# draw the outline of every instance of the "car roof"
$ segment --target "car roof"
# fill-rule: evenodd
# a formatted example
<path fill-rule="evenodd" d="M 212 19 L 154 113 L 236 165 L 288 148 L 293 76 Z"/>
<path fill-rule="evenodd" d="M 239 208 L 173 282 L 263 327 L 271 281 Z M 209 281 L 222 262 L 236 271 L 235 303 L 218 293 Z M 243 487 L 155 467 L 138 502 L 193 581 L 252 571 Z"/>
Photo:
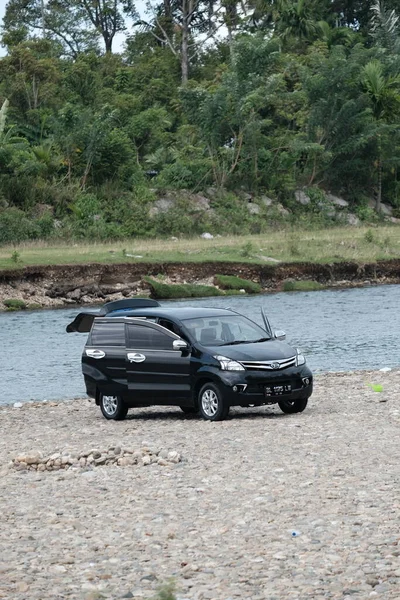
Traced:
<path fill-rule="evenodd" d="M 157 317 L 175 319 L 180 321 L 193 318 L 199 318 L 216 317 L 232 315 L 232 311 L 228 309 L 224 309 L 200 307 L 155 307 L 153 308 L 131 309 L 131 308 L 115 310 L 107 314 L 107 317 L 119 316 L 124 317 L 150 317 L 159 318 Z"/>

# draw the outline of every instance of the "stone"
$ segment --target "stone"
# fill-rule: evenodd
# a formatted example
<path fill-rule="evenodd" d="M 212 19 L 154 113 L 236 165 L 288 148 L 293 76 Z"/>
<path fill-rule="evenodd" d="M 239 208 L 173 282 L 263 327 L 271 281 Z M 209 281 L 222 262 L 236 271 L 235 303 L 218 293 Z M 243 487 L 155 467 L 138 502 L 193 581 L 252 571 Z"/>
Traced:
<path fill-rule="evenodd" d="M 214 239 L 214 237 L 211 233 L 207 232 L 205 232 L 199 236 L 203 239 L 209 240 Z"/>
<path fill-rule="evenodd" d="M 261 209 L 259 205 L 255 203 L 251 202 L 250 202 L 246 204 L 248 210 L 251 215 L 259 215 L 261 211 Z"/>
<path fill-rule="evenodd" d="M 326 197 L 328 202 L 335 206 L 336 206 L 340 208 L 346 208 L 349 206 L 349 202 L 339 197 L 329 193 Z"/>
<path fill-rule="evenodd" d="M 15 402 L 13 405 L 14 408 L 22 408 L 23 404 L 20 402 Z"/>
<path fill-rule="evenodd" d="M 306 205 L 310 204 L 311 200 L 309 196 L 302 190 L 296 190 L 295 193 L 295 197 L 296 201 L 305 206 Z"/>
<path fill-rule="evenodd" d="M 274 200 L 267 196 L 263 195 L 262 197 L 261 195 L 260 201 L 265 205 L 263 206 L 269 207 L 274 204 Z"/>
<path fill-rule="evenodd" d="M 161 198 L 155 201 L 152 205 L 149 211 L 149 216 L 152 217 L 162 214 L 168 213 L 169 211 L 175 207 L 176 203 L 176 199 L 169 197 L 167 198 Z"/>

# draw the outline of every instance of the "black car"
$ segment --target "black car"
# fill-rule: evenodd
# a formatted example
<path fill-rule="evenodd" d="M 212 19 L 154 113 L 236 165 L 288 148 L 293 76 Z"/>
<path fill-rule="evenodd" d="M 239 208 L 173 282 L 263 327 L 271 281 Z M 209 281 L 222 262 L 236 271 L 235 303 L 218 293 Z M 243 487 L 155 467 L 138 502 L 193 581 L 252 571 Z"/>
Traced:
<path fill-rule="evenodd" d="M 303 355 L 283 341 L 285 332 L 273 332 L 263 311 L 264 328 L 231 309 L 184 307 L 162 307 L 157 301 L 145 299 L 128 299 L 105 304 L 98 313 L 83 311 L 67 326 L 67 331 L 89 332 L 82 358 L 82 368 L 88 396 L 94 398 L 106 419 L 124 419 L 129 408 L 154 405 L 177 405 L 186 413 L 199 413 L 204 419 L 215 421 L 225 419 L 231 406 L 258 406 L 278 403 L 283 413 L 298 413 L 305 409 L 313 388 L 312 374 Z"/>

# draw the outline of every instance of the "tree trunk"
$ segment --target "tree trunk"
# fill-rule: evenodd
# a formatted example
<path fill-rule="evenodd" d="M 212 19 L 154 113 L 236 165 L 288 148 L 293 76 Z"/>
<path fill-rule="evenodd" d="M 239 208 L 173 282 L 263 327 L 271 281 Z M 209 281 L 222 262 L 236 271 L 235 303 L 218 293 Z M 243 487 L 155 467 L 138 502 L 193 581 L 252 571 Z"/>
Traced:
<path fill-rule="evenodd" d="M 382 135 L 378 134 L 378 159 L 377 163 L 378 177 L 378 189 L 375 209 L 377 213 L 381 213 L 382 193 L 382 145 L 381 136 Z"/>
<path fill-rule="evenodd" d="M 112 49 L 113 37 L 108 35 L 109 34 L 103 34 L 103 35 L 105 46 L 106 53 L 108 54 L 112 53 Z"/>
<path fill-rule="evenodd" d="M 187 0 L 182 0 L 182 32 L 181 55 L 181 72 L 182 84 L 186 84 L 188 80 L 189 76 L 189 58 L 188 54 L 189 48 L 188 49 L 189 41 L 189 27 L 190 11 L 189 6 L 192 3 Z"/>

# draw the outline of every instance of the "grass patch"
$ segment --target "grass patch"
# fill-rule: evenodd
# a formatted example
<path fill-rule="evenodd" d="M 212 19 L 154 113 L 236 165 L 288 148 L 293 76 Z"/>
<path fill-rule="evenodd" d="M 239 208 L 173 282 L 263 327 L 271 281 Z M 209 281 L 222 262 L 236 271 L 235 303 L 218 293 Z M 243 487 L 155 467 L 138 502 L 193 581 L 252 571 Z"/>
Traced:
<path fill-rule="evenodd" d="M 244 279 L 235 276 L 219 275 L 219 274 L 215 276 L 214 283 L 224 290 L 239 291 L 243 289 L 249 294 L 254 294 L 261 293 L 262 289 L 260 285 L 252 281 Z"/>
<path fill-rule="evenodd" d="M 310 280 L 298 281 L 290 280 L 286 280 L 283 284 L 283 291 L 287 292 L 294 291 L 315 291 L 319 290 L 324 289 L 323 285 L 316 281 Z"/>
<path fill-rule="evenodd" d="M 3 304 L 5 305 L 7 310 L 10 311 L 24 310 L 27 308 L 27 304 L 22 300 L 16 299 L 5 299 L 7 300 L 3 300 Z"/>
<path fill-rule="evenodd" d="M 167 284 L 145 276 L 143 279 L 150 287 L 152 297 L 156 299 L 176 299 L 185 298 L 208 297 L 226 295 L 222 291 L 212 286 L 199 285 L 193 284 Z"/>
<path fill-rule="evenodd" d="M 130 239 L 107 243 L 35 242 L 20 244 L 16 247 L 11 245 L 0 247 L 0 269 L 17 269 L 32 265 L 49 265 L 103 263 L 107 264 L 148 262 L 157 263 L 175 262 L 186 263 L 217 262 L 231 262 L 274 265 L 274 260 L 282 262 L 296 262 L 325 263 L 349 261 L 361 263 L 400 257 L 400 227 L 393 225 L 381 225 L 374 228 L 371 243 L 371 227 L 342 227 L 314 230 L 295 229 L 289 228 L 257 235 L 237 236 L 230 235 L 208 240 L 197 237 L 174 240 L 168 239 Z M 22 263 L 16 262 L 12 257 L 13 251 L 24 257 Z"/>

